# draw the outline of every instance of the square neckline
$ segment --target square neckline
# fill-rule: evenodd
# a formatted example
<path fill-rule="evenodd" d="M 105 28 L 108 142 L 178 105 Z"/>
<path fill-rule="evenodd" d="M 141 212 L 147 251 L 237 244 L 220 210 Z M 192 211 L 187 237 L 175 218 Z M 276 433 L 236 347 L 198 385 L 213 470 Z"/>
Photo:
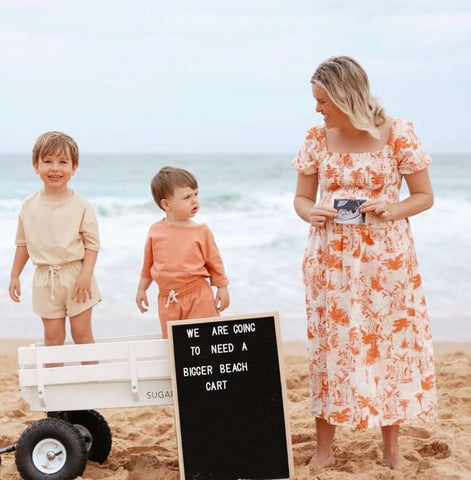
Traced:
<path fill-rule="evenodd" d="M 392 118 L 387 140 L 385 144 L 381 149 L 377 150 L 357 152 L 337 152 L 329 150 L 327 142 L 327 134 L 325 124 L 322 127 L 323 137 L 324 149 L 327 154 L 334 155 L 378 155 L 383 154 L 386 148 L 391 146 L 394 135 L 394 132 L 397 119 L 396 118 Z"/>

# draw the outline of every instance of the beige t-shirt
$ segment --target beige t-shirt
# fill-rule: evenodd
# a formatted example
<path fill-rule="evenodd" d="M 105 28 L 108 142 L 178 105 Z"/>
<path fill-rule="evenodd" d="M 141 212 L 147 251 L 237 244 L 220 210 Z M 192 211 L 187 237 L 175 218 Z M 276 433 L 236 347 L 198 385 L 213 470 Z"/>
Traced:
<path fill-rule="evenodd" d="M 42 199 L 39 191 L 26 199 L 23 204 L 19 216 L 18 225 L 15 244 L 19 246 L 26 246 L 31 260 L 36 265 L 63 265 L 84 258 L 85 248 L 98 251 L 100 246 L 97 220 L 91 205 L 83 198 L 74 192 L 72 196 L 64 202 L 56 203 L 47 202 Z"/>

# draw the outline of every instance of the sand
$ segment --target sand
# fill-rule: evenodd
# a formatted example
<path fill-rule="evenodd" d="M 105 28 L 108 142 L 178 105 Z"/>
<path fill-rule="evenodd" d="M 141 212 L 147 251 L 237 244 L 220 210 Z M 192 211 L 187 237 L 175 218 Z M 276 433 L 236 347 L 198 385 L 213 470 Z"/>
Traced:
<path fill-rule="evenodd" d="M 393 471 L 382 463 L 381 436 L 379 429 L 356 431 L 345 428 L 338 428 L 334 450 L 337 464 L 331 468 L 310 470 L 307 464 L 315 445 L 314 420 L 309 413 L 308 380 L 304 343 L 296 342 L 283 345 L 295 469 L 293 480 L 338 480 L 342 479 L 363 480 L 369 479 L 388 480 L 410 479 L 437 480 L 471 480 L 471 344 L 450 343 L 435 345 L 439 395 L 439 423 L 430 425 L 402 427 L 400 442 L 402 451 L 413 464 L 405 471 Z M 110 425 L 113 435 L 113 446 L 110 456 L 102 466 L 89 462 L 83 475 L 82 480 L 179 480 L 177 449 L 173 419 L 173 409 L 169 407 L 144 408 L 101 411 Z M 13 443 L 28 425 L 44 416 L 40 413 L 33 413 L 19 395 L 16 359 L 16 348 L 32 341 L 2 339 L 0 343 L 0 358 L 2 365 L 0 373 L 0 448 Z M 2 454 L 1 480 L 21 480 L 15 468 L 14 453 Z"/>

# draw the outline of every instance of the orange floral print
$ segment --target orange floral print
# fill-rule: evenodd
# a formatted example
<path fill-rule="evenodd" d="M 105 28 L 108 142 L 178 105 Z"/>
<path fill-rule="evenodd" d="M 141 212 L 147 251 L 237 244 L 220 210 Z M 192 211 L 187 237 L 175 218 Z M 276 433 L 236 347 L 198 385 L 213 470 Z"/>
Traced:
<path fill-rule="evenodd" d="M 383 290 L 380 279 L 379 277 L 372 277 L 371 280 L 371 288 L 379 292 Z"/>
<path fill-rule="evenodd" d="M 403 330 L 409 326 L 409 320 L 406 318 L 401 318 L 399 319 L 394 321 L 394 326 L 393 333 L 397 333 Z"/>
<path fill-rule="evenodd" d="M 322 228 L 311 227 L 303 261 L 303 276 L 306 289 L 306 305 L 312 414 L 335 424 L 360 428 L 430 422 L 436 420 L 436 387 L 431 334 L 424 295 L 408 219 L 383 222 L 375 216 L 367 214 L 364 225 L 346 225 L 329 222 Z M 426 169 L 431 159 L 423 150 L 411 123 L 403 120 L 394 120 L 387 145 L 380 152 L 340 154 L 328 152 L 324 127 L 312 127 L 292 165 L 306 175 L 318 174 L 320 204 L 333 206 L 334 198 L 370 199 L 381 198 L 387 203 L 398 202 L 402 176 Z"/>
<path fill-rule="evenodd" d="M 394 258 L 390 258 L 385 260 L 384 262 L 388 270 L 398 270 L 402 267 L 403 263 L 402 258 L 402 253 Z"/>
<path fill-rule="evenodd" d="M 368 245 L 372 245 L 374 244 L 374 240 L 371 237 L 369 232 L 363 229 L 362 228 L 360 233 L 364 242 Z"/>
<path fill-rule="evenodd" d="M 367 417 L 360 419 L 360 420 L 357 426 L 357 429 L 364 429 L 368 428 L 368 415 Z"/>
<path fill-rule="evenodd" d="M 332 418 L 334 422 L 334 423 L 338 423 L 341 424 L 346 422 L 349 418 L 350 409 L 346 408 L 340 412 L 336 412 L 332 414 Z"/>
<path fill-rule="evenodd" d="M 424 390 L 429 390 L 433 389 L 435 384 L 433 375 L 429 375 L 423 380 L 422 381 L 422 386 Z"/>
<path fill-rule="evenodd" d="M 336 304 L 334 303 L 330 311 L 329 310 L 329 314 L 334 321 L 335 322 L 341 325 L 348 325 L 349 321 L 349 319 L 346 311 L 339 308 L 338 308 Z"/>
<path fill-rule="evenodd" d="M 416 275 L 410 279 L 413 284 L 415 289 L 420 288 L 421 284 L 421 279 L 420 275 Z"/>
<path fill-rule="evenodd" d="M 331 241 L 329 245 L 335 250 L 339 252 L 343 251 L 343 243 L 342 239 L 337 239 L 339 240 L 335 240 Z"/>

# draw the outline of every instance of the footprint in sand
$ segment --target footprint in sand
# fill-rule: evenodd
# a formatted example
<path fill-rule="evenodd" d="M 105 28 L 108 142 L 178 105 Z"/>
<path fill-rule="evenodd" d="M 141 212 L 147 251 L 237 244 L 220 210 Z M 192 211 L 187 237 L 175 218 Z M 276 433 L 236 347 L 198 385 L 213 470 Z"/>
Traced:
<path fill-rule="evenodd" d="M 433 435 L 426 428 L 410 426 L 411 427 L 407 427 L 403 428 L 402 435 L 420 439 L 427 439 L 431 437 Z"/>
<path fill-rule="evenodd" d="M 437 459 L 442 459 L 447 458 L 451 455 L 451 451 L 448 444 L 442 441 L 434 441 L 434 442 L 426 444 L 421 447 L 417 450 L 423 457 L 434 457 Z"/>
<path fill-rule="evenodd" d="M 314 438 L 313 432 L 309 431 L 307 432 L 301 432 L 293 433 L 292 436 L 292 444 L 297 444 L 309 442 L 313 442 Z"/>
<path fill-rule="evenodd" d="M 140 414 L 133 418 L 133 423 L 138 424 L 147 423 L 151 420 L 155 419 L 155 413 L 153 412 L 144 412 Z"/>

